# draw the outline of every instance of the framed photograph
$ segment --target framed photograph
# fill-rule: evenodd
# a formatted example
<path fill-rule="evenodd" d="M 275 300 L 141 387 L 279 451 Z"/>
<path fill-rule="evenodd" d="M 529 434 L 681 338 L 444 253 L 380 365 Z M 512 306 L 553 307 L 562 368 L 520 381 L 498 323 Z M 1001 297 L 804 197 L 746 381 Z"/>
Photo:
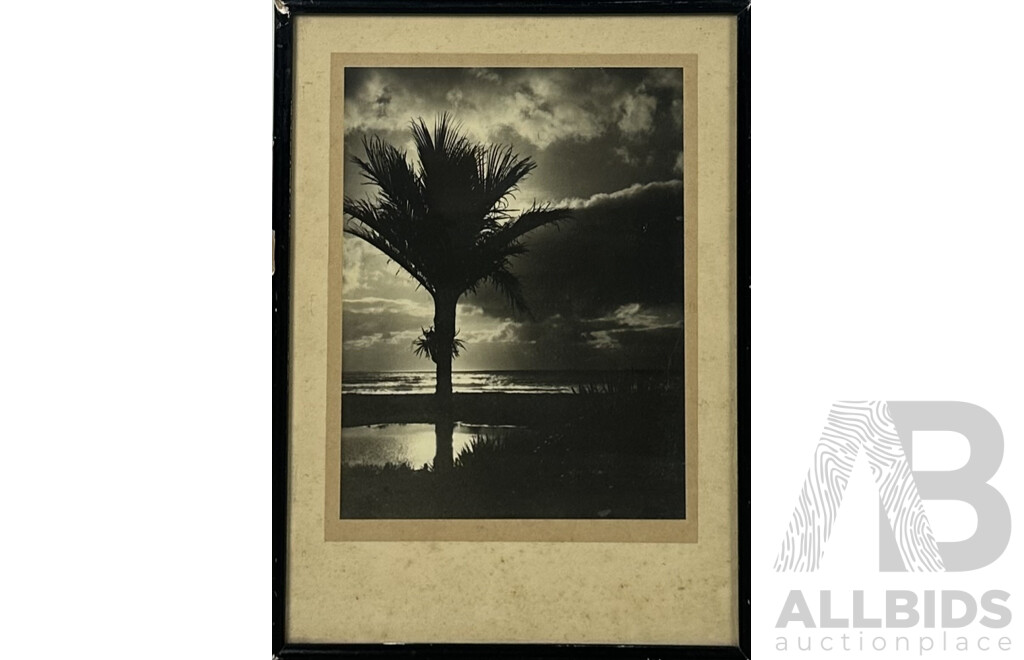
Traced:
<path fill-rule="evenodd" d="M 276 657 L 459 655 L 467 657 L 749 657 L 749 8 L 746 2 L 393 2 L 295 1 L 276 4 L 274 142 L 274 415 L 273 650 Z"/>

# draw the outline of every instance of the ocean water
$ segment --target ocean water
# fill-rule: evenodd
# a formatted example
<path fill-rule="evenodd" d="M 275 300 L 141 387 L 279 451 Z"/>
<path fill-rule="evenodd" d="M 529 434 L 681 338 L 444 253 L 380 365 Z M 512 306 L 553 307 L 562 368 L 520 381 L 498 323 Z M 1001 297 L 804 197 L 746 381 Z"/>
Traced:
<path fill-rule="evenodd" d="M 674 389 L 682 386 L 682 375 L 676 372 L 572 371 L 455 371 L 453 375 L 453 390 L 457 393 L 500 393 L 545 394 L 568 393 L 581 387 L 602 387 L 615 384 L 637 382 L 651 383 L 659 386 L 668 385 Z M 393 394 L 432 394 L 435 388 L 435 371 L 392 371 L 388 372 L 344 372 L 342 376 L 342 393 L 382 395 Z"/>

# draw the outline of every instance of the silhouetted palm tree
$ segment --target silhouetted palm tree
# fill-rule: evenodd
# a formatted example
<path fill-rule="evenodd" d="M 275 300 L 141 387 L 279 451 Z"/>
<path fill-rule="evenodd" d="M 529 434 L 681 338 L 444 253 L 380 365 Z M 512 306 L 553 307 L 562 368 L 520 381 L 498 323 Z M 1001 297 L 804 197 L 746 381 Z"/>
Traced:
<path fill-rule="evenodd" d="M 508 206 L 519 184 L 537 165 L 531 158 L 518 156 L 509 145 L 484 145 L 469 140 L 446 112 L 436 120 L 432 135 L 422 119 L 410 122 L 419 162 L 415 167 L 407 161 L 406 154 L 377 136 L 362 139 L 367 159 L 351 158 L 367 182 L 380 188 L 373 200 L 344 199 L 345 232 L 367 241 L 408 273 L 432 296 L 434 303 L 433 323 L 414 344 L 416 354 L 430 358 L 436 365 L 436 394 L 438 406 L 438 452 L 434 466 L 437 470 L 451 465 L 452 361 L 464 346 L 455 329 L 457 300 L 486 283 L 501 291 L 515 312 L 528 312 L 519 280 L 511 269 L 511 259 L 526 252 L 522 236 L 539 227 L 570 218 L 570 209 L 535 204 L 517 216 Z"/>

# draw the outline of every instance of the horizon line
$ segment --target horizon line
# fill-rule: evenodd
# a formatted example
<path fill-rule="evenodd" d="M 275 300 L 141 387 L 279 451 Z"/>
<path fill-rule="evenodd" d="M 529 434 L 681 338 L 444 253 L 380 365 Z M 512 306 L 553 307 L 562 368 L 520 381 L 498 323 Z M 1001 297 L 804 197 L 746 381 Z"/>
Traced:
<path fill-rule="evenodd" d="M 461 373 L 482 373 L 505 372 L 563 372 L 567 371 L 578 372 L 655 372 L 659 373 L 668 372 L 677 372 L 682 373 L 683 369 L 674 367 L 669 369 L 661 368 L 567 368 L 543 369 L 482 369 L 452 370 L 452 374 Z M 426 373 L 435 374 L 436 369 L 391 369 L 369 370 L 365 369 L 353 370 L 343 370 L 342 373 Z"/>

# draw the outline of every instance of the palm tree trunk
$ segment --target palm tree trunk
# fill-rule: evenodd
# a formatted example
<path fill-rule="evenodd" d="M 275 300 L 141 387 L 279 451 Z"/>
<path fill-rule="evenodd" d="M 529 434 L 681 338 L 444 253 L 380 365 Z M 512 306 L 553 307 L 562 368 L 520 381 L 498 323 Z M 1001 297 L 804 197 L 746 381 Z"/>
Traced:
<path fill-rule="evenodd" d="M 451 468 L 453 464 L 454 405 L 452 385 L 452 353 L 448 351 L 439 351 L 435 358 L 436 366 L 436 381 L 435 398 L 436 402 L 435 421 L 436 450 L 433 465 L 434 471 L 445 471 Z M 452 346 L 455 338 L 456 307 L 458 295 L 440 291 L 435 297 L 434 327 L 440 346 Z"/>

